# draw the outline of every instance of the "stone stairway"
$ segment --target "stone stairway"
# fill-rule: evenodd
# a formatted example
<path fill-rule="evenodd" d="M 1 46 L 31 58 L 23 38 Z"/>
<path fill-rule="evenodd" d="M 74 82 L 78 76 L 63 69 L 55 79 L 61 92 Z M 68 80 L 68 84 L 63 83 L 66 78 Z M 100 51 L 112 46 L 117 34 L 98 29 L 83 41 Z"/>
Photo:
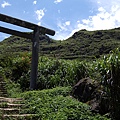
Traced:
<path fill-rule="evenodd" d="M 22 107 L 23 105 L 24 107 L 24 102 L 23 104 L 24 100 L 21 98 L 12 98 L 0 97 L 0 108 L 1 120 L 30 120 L 28 119 L 34 115 L 30 114 L 25 114 L 21 113 Z"/>
<path fill-rule="evenodd" d="M 7 95 L 6 84 L 3 79 L 4 78 L 0 77 L 0 120 L 32 120 L 34 119 L 36 115 L 30 114 L 26 114 L 22 113 L 22 112 L 24 105 L 24 99 L 20 98 L 8 98 Z"/>
<path fill-rule="evenodd" d="M 7 96 L 6 83 L 3 78 L 3 77 L 0 76 L 0 96 L 4 97 L 8 97 Z"/>

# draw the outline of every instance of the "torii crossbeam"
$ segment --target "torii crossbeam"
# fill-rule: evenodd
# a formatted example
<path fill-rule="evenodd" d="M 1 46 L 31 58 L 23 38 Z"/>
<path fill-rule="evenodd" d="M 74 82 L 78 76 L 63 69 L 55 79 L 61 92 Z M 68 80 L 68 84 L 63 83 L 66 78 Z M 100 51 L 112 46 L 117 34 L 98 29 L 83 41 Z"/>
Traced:
<path fill-rule="evenodd" d="M 23 32 L 18 31 L 9 29 L 10 28 L 1 27 L 0 25 L 0 32 L 1 32 L 14 35 L 21 37 L 28 38 L 26 39 L 31 39 L 32 41 L 32 58 L 31 71 L 30 84 L 30 88 L 31 90 L 35 90 L 36 88 L 37 75 L 38 63 L 38 59 L 39 55 L 38 57 L 39 47 L 39 36 L 43 34 L 43 35 L 47 34 L 49 35 L 53 35 L 51 36 L 55 35 L 55 31 L 41 26 L 39 26 L 35 24 L 25 21 L 15 18 L 14 18 L 10 16 L 5 15 L 0 13 L 0 21 L 8 23 L 22 27 L 27 28 L 33 30 L 33 35 L 31 32 L 30 34 Z"/>

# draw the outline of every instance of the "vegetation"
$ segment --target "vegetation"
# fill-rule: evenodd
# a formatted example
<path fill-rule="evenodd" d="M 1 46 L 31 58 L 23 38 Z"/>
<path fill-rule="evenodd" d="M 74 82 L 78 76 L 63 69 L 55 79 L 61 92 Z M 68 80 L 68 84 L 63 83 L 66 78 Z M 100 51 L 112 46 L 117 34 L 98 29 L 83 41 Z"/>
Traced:
<path fill-rule="evenodd" d="M 63 41 L 57 41 L 53 40 L 46 36 L 41 36 L 40 47 L 40 53 L 38 69 L 38 78 L 37 83 L 38 91 L 29 91 L 29 81 L 31 69 L 30 70 L 31 58 L 31 41 L 29 40 L 13 36 L 0 42 L 0 73 L 5 79 L 7 83 L 7 86 L 9 97 L 24 97 L 26 105 L 25 108 L 27 109 L 21 112 L 26 113 L 32 113 L 37 114 L 36 118 L 40 118 L 42 120 L 53 120 L 51 119 L 60 120 L 73 120 L 71 119 L 80 120 L 84 119 L 89 120 L 107 120 L 108 118 L 91 112 L 90 108 L 87 104 L 79 102 L 78 100 L 70 96 L 71 88 L 74 85 L 82 78 L 89 77 L 98 82 L 104 89 L 104 93 L 106 93 L 106 97 L 109 98 L 110 102 L 111 118 L 116 120 L 120 117 L 119 113 L 120 105 L 119 106 L 120 100 L 119 94 L 120 90 L 119 88 L 120 84 L 119 80 L 120 76 L 119 74 L 120 72 L 120 54 L 119 50 L 120 38 L 119 33 L 120 28 L 114 29 L 107 31 L 108 30 L 102 31 L 88 31 L 84 30 L 77 32 L 72 36 L 68 39 Z"/>
<path fill-rule="evenodd" d="M 47 89 L 54 88 L 58 86 L 72 86 L 76 83 L 82 78 L 86 77 L 90 77 L 94 79 L 95 80 L 107 83 L 108 78 L 109 80 L 110 75 L 108 75 L 110 72 L 111 71 L 110 64 L 111 59 L 113 59 L 113 56 L 110 56 L 106 57 L 102 58 L 104 59 L 99 59 L 93 62 L 88 62 L 76 60 L 62 60 L 44 57 L 41 57 L 39 60 L 38 77 L 37 86 L 38 84 L 38 89 Z M 31 60 L 31 58 L 28 53 L 27 55 L 25 52 L 25 57 L 23 53 L 23 55 L 15 58 L 11 60 L 12 59 L 8 59 L 12 62 L 7 62 L 7 68 L 6 66 L 5 68 L 6 64 L 4 61 L 4 66 L 2 66 L 3 64 L 2 60 L 1 62 L 2 70 L 4 74 L 5 74 L 7 78 L 11 78 L 11 79 L 8 83 L 8 92 L 10 96 L 15 97 L 19 97 L 20 93 L 21 94 L 21 90 L 23 91 L 25 91 L 29 89 L 29 85 L 30 69 L 29 64 Z M 26 105 L 30 106 L 32 106 L 33 109 L 35 105 L 36 104 L 37 106 L 36 110 L 37 109 L 41 108 L 39 104 L 38 103 L 31 103 L 34 101 L 35 102 L 35 99 L 39 99 L 36 97 L 38 97 L 41 91 L 35 91 L 37 92 L 30 91 L 32 92 L 23 93 L 22 95 L 22 97 L 26 99 Z M 68 99 L 67 100 L 72 98 L 69 97 L 70 89 L 69 87 L 69 93 L 67 90 L 64 92 L 65 88 L 61 89 L 64 93 L 60 94 L 60 99 L 63 99 L 62 97 L 64 97 L 64 94 L 67 94 L 64 99 Z M 110 97 L 110 92 L 109 89 L 111 89 L 107 86 L 106 85 L 108 84 L 103 84 L 103 85 L 105 88 L 105 90 L 109 95 L 108 97 Z M 37 111 L 30 108 L 27 109 L 26 112 L 30 113 L 34 111 L 39 115 L 41 115 L 41 113 L 37 112 Z M 43 100 L 48 99 L 51 101 L 55 99 L 52 98 L 54 97 L 48 96 L 51 98 L 47 98 L 46 95 L 44 99 L 43 97 Z M 33 101 L 31 100 L 32 98 L 30 99 L 30 96 L 27 97 L 27 94 L 34 95 L 35 95 Z M 58 99 L 59 102 L 59 95 L 58 98 L 57 99 L 57 94 L 55 100 Z M 16 75 L 12 74 L 14 73 L 18 74 Z M 48 108 L 48 105 L 46 108 L 42 108 L 44 109 Z M 12 63 L 10 64 L 8 66 L 8 63 Z M 8 71 L 12 71 L 8 73 L 7 74 Z M 59 92 L 57 91 L 56 93 L 58 94 Z M 40 97 L 38 98 L 41 98 L 41 94 Z M 27 70 L 25 69 L 26 67 L 27 69 Z M 57 89 L 58 88 L 54 89 L 57 90 Z M 24 96 L 23 94 L 25 94 L 25 96 Z M 78 118 L 81 116 L 77 115 L 79 116 Z M 89 119 L 94 119 L 92 118 L 91 118 Z M 18 66 L 20 67 L 15 67 Z M 109 77 L 104 77 L 107 76 Z M 88 110 L 90 113 L 89 109 Z M 88 116 L 89 118 L 89 113 Z M 107 61 L 107 65 L 106 63 Z"/>
<path fill-rule="evenodd" d="M 117 49 L 111 53 L 108 57 L 104 57 L 103 61 L 100 62 L 102 63 L 98 63 L 98 68 L 102 76 L 102 84 L 104 85 L 105 89 L 106 92 L 110 100 L 110 107 L 111 111 L 112 119 L 118 120 L 120 117 L 119 111 L 120 107 L 120 96 L 119 98 L 120 86 L 119 88 L 120 84 L 120 73 L 119 75 L 120 71 L 120 53 L 119 49 Z"/>
<path fill-rule="evenodd" d="M 23 112 L 27 113 L 38 114 L 40 119 L 43 120 L 78 120 L 108 120 L 108 119 L 99 115 L 95 115 L 91 113 L 89 109 L 90 109 L 88 105 L 86 104 L 84 104 L 69 96 L 70 87 L 58 87 L 57 88 L 45 90 L 39 91 L 32 91 L 26 92 L 22 94 L 21 93 L 22 97 L 26 100 L 26 108 L 28 108 L 24 111 Z"/>
<path fill-rule="evenodd" d="M 116 28 L 116 29 L 107 30 L 91 31 L 82 30 L 75 33 L 69 38 L 63 41 L 59 40 L 58 41 L 51 39 L 47 36 L 41 36 L 40 39 L 39 52 L 40 56 L 45 56 L 61 58 L 68 59 L 74 59 L 78 58 L 83 60 L 84 59 L 94 59 L 97 57 L 99 57 L 104 54 L 107 54 L 112 50 L 119 47 L 120 43 L 120 38 L 119 31 L 120 33 L 120 28 Z M 0 54 L 8 53 L 9 54 L 17 54 L 26 51 L 30 51 L 30 53 L 32 48 L 32 44 L 31 40 L 26 39 L 14 36 L 11 36 L 11 37 L 4 40 L 5 41 L 0 42 Z"/>

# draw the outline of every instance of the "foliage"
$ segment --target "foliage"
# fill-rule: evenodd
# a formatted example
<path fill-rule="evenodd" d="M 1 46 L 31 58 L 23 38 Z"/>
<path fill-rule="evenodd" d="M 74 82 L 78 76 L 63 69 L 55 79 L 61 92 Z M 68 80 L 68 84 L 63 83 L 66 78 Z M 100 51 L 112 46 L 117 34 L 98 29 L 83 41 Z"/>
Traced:
<path fill-rule="evenodd" d="M 95 115 L 90 112 L 89 107 L 87 104 L 84 104 L 80 102 L 69 96 L 70 87 L 57 87 L 57 88 L 45 90 L 39 91 L 31 91 L 22 93 L 21 96 L 22 97 L 24 98 L 26 102 L 26 106 L 24 107 L 28 108 L 24 111 L 22 112 L 26 113 L 30 113 L 39 115 L 39 118 L 41 118 L 41 120 L 76 120 L 106 120 L 108 119 L 99 115 Z"/>
<path fill-rule="evenodd" d="M 38 115 L 37 115 L 31 116 L 33 115 L 29 116 L 23 116 L 15 117 L 13 118 L 12 116 L 8 116 L 4 118 L 3 117 L 1 113 L 0 114 L 0 119 L 3 120 L 1 119 L 10 120 L 41 120 Z"/>
<path fill-rule="evenodd" d="M 77 60 L 72 61 L 66 60 L 68 61 L 64 60 L 52 59 L 44 57 L 41 57 L 39 61 L 38 74 L 38 88 L 41 89 L 52 88 L 58 86 L 67 86 L 71 85 L 71 86 L 73 85 L 80 80 L 80 79 L 85 77 L 88 76 L 89 72 L 88 74 L 87 66 L 85 62 L 75 61 Z"/>
<path fill-rule="evenodd" d="M 120 111 L 120 97 L 119 95 L 120 89 L 119 85 L 120 87 L 120 53 L 119 49 L 114 50 L 116 51 L 112 51 L 110 55 L 106 57 L 104 55 L 104 59 L 100 62 L 99 61 L 98 66 L 97 68 L 101 74 L 102 78 L 102 83 L 105 89 L 107 97 L 110 99 L 110 107 L 112 119 L 115 119 L 116 120 L 120 118 L 119 109 Z"/>
<path fill-rule="evenodd" d="M 29 55 L 30 54 L 25 53 L 21 56 L 13 59 L 12 64 L 12 76 L 15 76 L 13 78 L 15 81 L 19 79 L 22 75 L 23 73 L 27 73 L 30 67 L 31 59 Z"/>
<path fill-rule="evenodd" d="M 119 94 L 118 94 L 120 90 L 119 89 L 120 84 L 119 81 L 120 75 L 119 77 L 120 69 L 119 70 L 120 62 L 120 54 L 118 48 L 117 50 L 113 52 L 112 51 L 110 55 L 102 57 L 104 58 L 95 61 L 89 65 L 88 63 L 82 62 L 76 60 L 70 61 L 69 60 L 65 61 L 66 60 L 49 59 L 45 57 L 40 58 L 38 74 L 38 87 L 40 87 L 40 89 L 52 88 L 58 86 L 66 86 L 75 84 L 77 81 L 83 77 L 90 76 L 95 78 L 96 76 L 94 75 L 99 75 L 99 80 L 104 87 L 104 93 L 106 92 L 105 96 L 108 97 L 109 97 L 111 103 L 112 117 L 115 118 L 119 118 L 119 107 L 120 109 L 119 102 L 120 104 Z M 89 68 L 90 67 L 92 68 Z"/>
<path fill-rule="evenodd" d="M 6 85 L 7 93 L 8 97 L 15 97 L 19 96 L 19 95 L 22 91 L 23 90 L 19 87 L 21 87 L 19 83 L 16 83 L 8 79 L 6 79 L 7 87 Z"/>
<path fill-rule="evenodd" d="M 24 80 L 22 79 L 24 75 L 27 75 L 25 74 L 29 73 L 30 69 L 31 58 L 31 54 L 26 52 L 18 55 L 10 55 L 12 54 L 8 55 L 7 53 L 0 57 L 0 74 L 2 74 L 5 78 L 11 80 L 7 83 L 11 86 L 8 87 L 13 88 L 11 87 L 16 88 L 15 85 L 16 87 L 15 82 L 18 86 L 20 84 L 21 89 L 24 90 L 25 88 L 29 88 L 29 83 L 28 85 L 29 79 Z M 9 89 L 12 90 L 14 89 Z"/>
<path fill-rule="evenodd" d="M 112 50 L 120 46 L 120 38 L 119 31 L 120 33 L 120 28 L 117 29 L 93 31 L 81 30 L 75 33 L 69 38 L 63 41 L 59 40 L 56 41 L 52 39 L 47 36 L 42 36 L 40 40 L 40 48 L 39 46 L 40 52 L 39 50 L 40 55 L 45 56 L 61 58 L 70 59 L 77 59 L 75 58 L 84 59 L 95 59 L 95 57 L 100 57 L 100 55 L 107 54 Z M 0 42 L 0 55 L 7 53 L 17 54 L 19 53 L 28 51 L 31 52 L 32 48 L 32 44 L 31 40 L 26 39 L 14 36 L 12 36 Z"/>
<path fill-rule="evenodd" d="M 40 46 L 40 55 L 45 55 L 53 57 L 68 58 L 74 59 L 81 56 L 85 58 L 93 58 L 96 60 L 88 62 L 88 61 L 72 60 L 73 61 L 67 60 L 58 59 L 56 58 L 42 57 L 39 59 L 38 74 L 38 79 L 37 81 L 38 89 L 44 89 L 53 88 L 59 86 L 72 86 L 76 83 L 82 78 L 87 77 L 91 77 L 95 80 L 101 81 L 101 83 L 104 87 L 105 94 L 111 101 L 111 108 L 112 114 L 111 114 L 113 118 L 119 118 L 119 111 L 120 105 L 119 107 L 120 100 L 118 92 L 120 92 L 119 87 L 120 85 L 119 81 L 120 75 L 119 77 L 120 70 L 119 65 L 120 67 L 120 56 L 119 49 L 113 52 L 109 55 L 107 55 L 100 59 L 95 59 L 97 57 L 105 53 L 105 54 L 110 52 L 110 50 L 114 49 L 119 46 L 119 28 L 114 30 L 106 31 L 91 31 L 91 32 L 83 30 L 76 33 L 70 38 L 64 41 L 56 41 L 52 40 L 50 43 L 41 41 Z M 8 78 L 11 79 L 9 85 L 8 89 L 10 96 L 15 96 L 18 94 L 14 94 L 16 90 L 20 92 L 19 86 L 23 91 L 29 89 L 30 64 L 31 62 L 31 53 L 27 52 L 20 53 L 21 51 L 32 50 L 28 49 L 30 44 L 28 40 L 15 37 L 16 36 L 11 36 L 11 37 L 0 43 L 0 49 L 2 54 L 0 54 L 0 74 L 4 75 Z M 63 96 L 59 96 L 56 98 L 61 100 Z M 5 47 L 8 43 L 14 43 L 9 46 Z M 66 96 L 65 99 L 69 99 Z M 16 53 L 19 52 L 19 54 Z"/>

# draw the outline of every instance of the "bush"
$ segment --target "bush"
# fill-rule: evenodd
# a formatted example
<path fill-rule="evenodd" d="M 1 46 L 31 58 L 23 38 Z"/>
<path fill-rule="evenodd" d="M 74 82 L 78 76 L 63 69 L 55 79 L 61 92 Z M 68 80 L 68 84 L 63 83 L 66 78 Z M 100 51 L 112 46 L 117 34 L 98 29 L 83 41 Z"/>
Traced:
<path fill-rule="evenodd" d="M 42 89 L 51 88 L 58 86 L 71 86 L 75 84 L 77 82 L 82 78 L 89 76 L 89 71 L 87 67 L 87 64 L 85 62 L 81 62 L 76 60 L 71 61 L 69 60 L 64 60 L 50 59 L 45 57 L 41 57 L 43 58 L 40 58 L 39 62 L 38 73 L 38 89 Z"/>
<path fill-rule="evenodd" d="M 12 64 L 12 69 L 11 67 L 12 71 L 12 76 L 14 81 L 17 81 L 22 75 L 27 73 L 28 72 L 30 68 L 31 58 L 29 55 L 30 54 L 25 53 L 24 54 L 20 56 L 13 59 Z"/>
<path fill-rule="evenodd" d="M 26 103 L 26 108 L 28 108 L 24 111 L 22 112 L 27 113 L 38 114 L 41 119 L 42 120 L 77 120 L 106 120 L 108 119 L 99 115 L 94 115 L 90 112 L 89 107 L 87 104 L 84 104 L 80 102 L 69 96 L 69 93 L 71 89 L 70 87 L 57 87 L 57 88 L 45 90 L 39 91 L 33 91 L 22 93 L 21 96 L 22 97 L 25 99 Z"/>
<path fill-rule="evenodd" d="M 110 107 L 111 115 L 112 119 L 118 120 L 120 117 L 119 111 L 120 109 L 120 95 L 119 97 L 120 90 L 120 86 L 119 88 L 120 84 L 120 54 L 119 49 L 114 50 L 116 51 L 112 51 L 110 55 L 106 57 L 105 55 L 104 58 L 104 59 L 99 62 L 97 68 L 101 75 L 102 79 L 102 81 L 101 82 L 104 87 L 104 91 L 106 92 L 106 95 L 110 101 Z"/>

